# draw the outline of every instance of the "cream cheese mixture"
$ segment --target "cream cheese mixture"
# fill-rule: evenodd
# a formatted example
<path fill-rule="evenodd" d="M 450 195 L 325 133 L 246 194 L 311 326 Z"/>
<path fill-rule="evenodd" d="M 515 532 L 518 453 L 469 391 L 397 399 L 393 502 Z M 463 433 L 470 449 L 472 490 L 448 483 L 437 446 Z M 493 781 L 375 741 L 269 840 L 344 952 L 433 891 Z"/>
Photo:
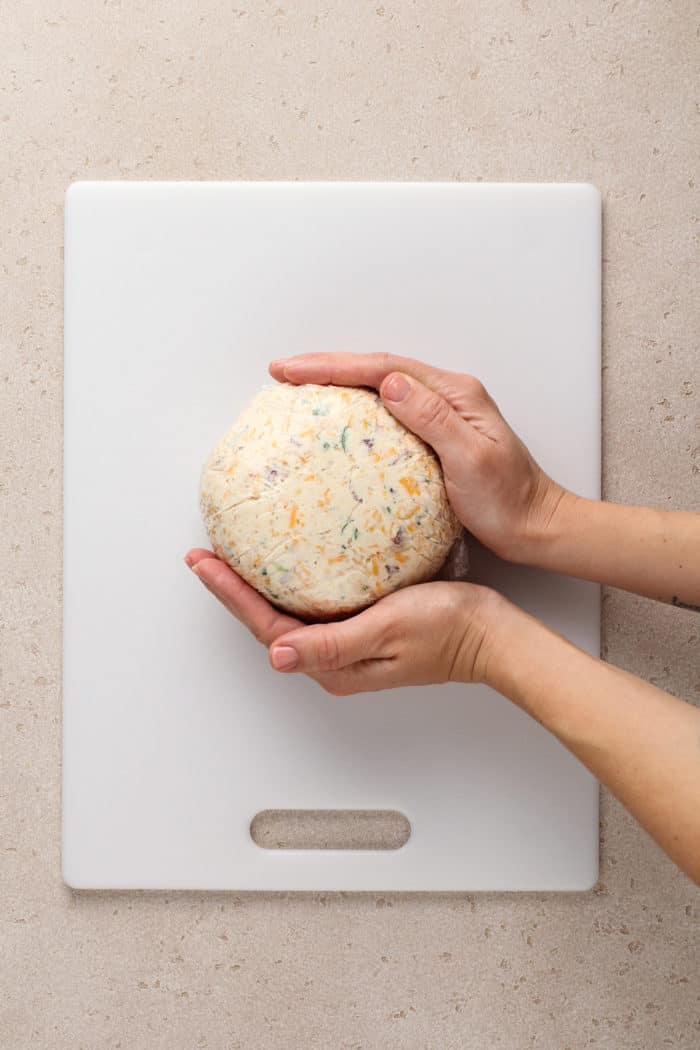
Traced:
<path fill-rule="evenodd" d="M 393 418 L 372 390 L 345 387 L 280 384 L 260 391 L 212 452 L 203 470 L 200 499 L 202 512 L 215 553 L 277 606 L 307 618 L 326 618 L 360 609 L 399 587 L 431 578 L 440 568 L 461 528 L 448 503 L 439 462 L 430 448 Z"/>

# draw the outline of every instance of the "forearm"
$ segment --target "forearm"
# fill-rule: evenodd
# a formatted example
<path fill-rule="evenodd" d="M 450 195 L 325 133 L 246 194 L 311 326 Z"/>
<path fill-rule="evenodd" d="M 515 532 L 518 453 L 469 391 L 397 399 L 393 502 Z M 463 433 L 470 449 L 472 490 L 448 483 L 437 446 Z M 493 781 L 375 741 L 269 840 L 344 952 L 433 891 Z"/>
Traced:
<path fill-rule="evenodd" d="M 551 732 L 606 785 L 686 873 L 700 883 L 700 710 L 624 672 L 595 660 L 530 617 L 504 602 L 484 653 L 484 681 L 526 711 Z"/>
<path fill-rule="evenodd" d="M 618 587 L 652 598 L 685 606 L 700 607 L 700 514 L 667 511 L 586 500 L 565 491 L 544 527 L 540 528 L 524 542 L 518 560 L 557 572 Z"/>

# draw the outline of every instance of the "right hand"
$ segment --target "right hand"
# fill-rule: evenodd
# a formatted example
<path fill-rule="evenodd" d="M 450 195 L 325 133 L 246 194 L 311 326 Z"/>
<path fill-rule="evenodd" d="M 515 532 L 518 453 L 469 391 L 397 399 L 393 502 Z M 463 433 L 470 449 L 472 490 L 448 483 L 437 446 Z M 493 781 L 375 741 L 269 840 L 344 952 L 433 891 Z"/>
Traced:
<path fill-rule="evenodd" d="M 527 560 L 529 550 L 543 536 L 566 491 L 547 476 L 503 418 L 491 397 L 479 381 L 472 376 L 439 369 L 412 359 L 385 354 L 314 353 L 271 362 L 270 374 L 279 381 L 373 387 L 377 389 L 386 408 L 402 423 L 432 447 L 441 461 L 449 501 L 464 526 L 498 555 L 513 561 Z"/>
<path fill-rule="evenodd" d="M 373 605 L 342 621 L 307 624 L 277 609 L 210 551 L 195 548 L 186 555 L 185 562 L 212 594 L 268 648 L 271 666 L 281 672 L 303 672 L 332 695 L 340 696 L 411 685 L 442 683 L 448 681 L 487 682 L 493 640 L 505 623 L 522 614 L 492 590 L 463 582 L 434 582 L 408 586 L 387 595 Z"/>

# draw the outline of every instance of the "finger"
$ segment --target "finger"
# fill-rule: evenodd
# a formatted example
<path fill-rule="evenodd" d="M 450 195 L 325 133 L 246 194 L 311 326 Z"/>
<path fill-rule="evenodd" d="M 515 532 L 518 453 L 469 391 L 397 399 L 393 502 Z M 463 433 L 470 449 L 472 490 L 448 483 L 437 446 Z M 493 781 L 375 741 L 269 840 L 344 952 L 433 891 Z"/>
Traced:
<path fill-rule="evenodd" d="M 494 411 L 498 415 L 498 408 L 480 381 L 471 375 L 436 368 L 414 359 L 386 353 L 363 354 L 345 353 L 316 353 L 275 360 L 269 366 L 269 373 L 280 382 L 366 386 L 379 389 L 385 378 L 396 370 L 416 379 L 439 394 L 468 422 L 474 423 L 478 429 L 483 429 L 482 422 L 492 420 Z"/>
<path fill-rule="evenodd" d="M 193 548 L 185 555 L 184 560 L 188 567 L 192 569 L 200 561 L 206 558 L 211 558 L 215 557 L 214 553 L 211 550 L 199 548 Z"/>
<path fill-rule="evenodd" d="M 207 558 L 203 558 L 194 565 L 192 571 L 237 619 L 247 627 L 259 641 L 268 646 L 279 636 L 301 625 L 301 621 L 278 611 L 258 592 L 248 584 L 224 562 L 210 554 Z"/>
<path fill-rule="evenodd" d="M 269 367 L 270 374 L 279 381 L 288 381 L 296 384 L 305 383 L 363 386 L 378 388 L 385 377 L 393 371 L 402 371 L 419 379 L 427 384 L 439 382 L 440 378 L 448 374 L 431 366 L 410 358 L 384 353 L 363 354 L 345 353 L 315 353 L 300 355 L 286 359 L 279 359 L 272 362 Z"/>
<path fill-rule="evenodd" d="M 393 372 L 381 383 L 380 394 L 383 402 L 392 414 L 409 429 L 431 445 L 443 462 L 458 453 L 463 453 L 466 443 L 474 440 L 474 432 L 443 397 L 417 380 L 400 372 Z"/>
<path fill-rule="evenodd" d="M 284 369 L 287 359 L 276 359 L 271 361 L 268 367 L 268 371 L 273 378 L 280 382 L 285 382 L 284 373 Z"/>
<path fill-rule="evenodd" d="M 384 624 L 379 605 L 346 620 L 333 623 L 307 625 L 277 637 L 270 649 L 270 662 L 274 669 L 281 671 L 300 671 L 310 673 L 322 671 L 336 671 L 362 660 L 370 660 L 384 655 Z"/>

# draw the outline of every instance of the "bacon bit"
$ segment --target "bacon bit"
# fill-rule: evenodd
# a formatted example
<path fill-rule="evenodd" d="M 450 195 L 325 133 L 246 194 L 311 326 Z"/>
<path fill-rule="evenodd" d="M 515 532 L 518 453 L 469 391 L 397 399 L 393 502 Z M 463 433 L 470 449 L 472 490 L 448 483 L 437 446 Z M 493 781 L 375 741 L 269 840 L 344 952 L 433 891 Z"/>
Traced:
<path fill-rule="evenodd" d="M 346 559 L 346 554 L 340 554 L 340 555 L 327 559 L 328 564 L 333 564 L 337 563 Z"/>
<path fill-rule="evenodd" d="M 379 572 L 378 560 L 376 555 L 373 555 L 371 559 L 372 573 L 373 576 L 378 576 Z"/>
<path fill-rule="evenodd" d="M 402 477 L 398 480 L 409 494 L 414 495 L 419 494 L 419 488 L 414 478 L 410 477 Z"/>
<path fill-rule="evenodd" d="M 327 488 L 324 492 L 323 496 L 321 500 L 317 501 L 319 507 L 323 508 L 329 505 L 330 501 L 330 489 Z"/>
<path fill-rule="evenodd" d="M 291 510 L 289 521 L 289 528 L 294 528 L 297 523 L 297 508 L 296 504 L 293 504 Z"/>
<path fill-rule="evenodd" d="M 396 551 L 392 553 L 394 557 L 398 562 L 404 563 L 409 559 L 399 551 Z"/>

